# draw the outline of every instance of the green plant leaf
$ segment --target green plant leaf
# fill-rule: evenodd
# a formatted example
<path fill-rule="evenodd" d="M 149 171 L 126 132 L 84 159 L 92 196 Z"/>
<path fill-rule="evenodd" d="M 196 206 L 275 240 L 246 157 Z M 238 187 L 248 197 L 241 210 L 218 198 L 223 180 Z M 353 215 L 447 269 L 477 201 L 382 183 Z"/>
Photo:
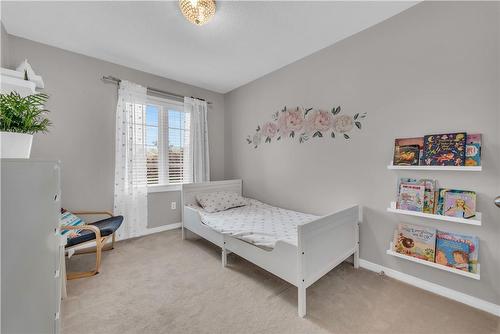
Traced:
<path fill-rule="evenodd" d="M 50 120 L 46 118 L 46 115 L 49 111 L 43 108 L 49 97 L 47 94 L 39 93 L 23 97 L 21 97 L 17 92 L 12 92 L 8 94 L 0 94 L 0 131 L 24 133 L 33 134 L 39 132 L 47 132 L 51 124 Z"/>

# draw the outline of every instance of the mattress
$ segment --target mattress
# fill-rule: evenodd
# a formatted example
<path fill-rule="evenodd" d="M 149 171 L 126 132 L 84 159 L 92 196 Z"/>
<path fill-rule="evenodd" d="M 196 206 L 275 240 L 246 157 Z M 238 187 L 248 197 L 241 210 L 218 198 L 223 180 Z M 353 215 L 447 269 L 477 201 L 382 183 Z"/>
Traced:
<path fill-rule="evenodd" d="M 278 241 L 283 241 L 293 245 L 297 246 L 297 225 L 316 220 L 319 216 L 294 211 L 272 206 L 253 199 L 248 199 L 248 204 L 244 206 L 213 213 L 208 213 L 198 206 L 191 206 L 198 210 L 202 223 L 208 226 L 218 232 L 234 237 L 252 244 L 266 250 L 272 250 Z"/>

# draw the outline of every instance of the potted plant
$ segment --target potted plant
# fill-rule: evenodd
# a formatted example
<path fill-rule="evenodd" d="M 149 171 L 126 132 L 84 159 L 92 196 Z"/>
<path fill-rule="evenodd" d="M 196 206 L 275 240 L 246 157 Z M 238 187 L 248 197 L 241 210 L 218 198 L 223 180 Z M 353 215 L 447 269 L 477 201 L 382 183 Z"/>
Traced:
<path fill-rule="evenodd" d="M 33 134 L 39 132 L 46 133 L 51 123 L 45 116 L 48 111 L 43 107 L 48 99 L 48 94 L 39 93 L 22 97 L 16 92 L 12 92 L 8 94 L 0 94 L 0 141 L 1 145 L 0 158 L 29 158 L 32 144 Z"/>

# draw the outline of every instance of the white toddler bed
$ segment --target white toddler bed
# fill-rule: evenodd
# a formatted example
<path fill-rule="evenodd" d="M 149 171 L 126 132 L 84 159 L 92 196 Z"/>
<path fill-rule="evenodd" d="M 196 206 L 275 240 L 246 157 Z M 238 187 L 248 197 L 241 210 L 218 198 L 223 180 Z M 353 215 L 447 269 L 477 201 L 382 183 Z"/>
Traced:
<path fill-rule="evenodd" d="M 221 191 L 231 191 L 242 195 L 242 179 L 201 183 L 183 184 L 182 189 L 183 212 L 182 233 L 184 239 L 188 230 L 222 248 L 222 264 L 226 267 L 228 251 L 234 253 L 298 287 L 298 313 L 302 318 L 306 313 L 306 289 L 320 278 L 353 254 L 355 268 L 359 267 L 359 209 L 357 205 L 329 215 L 320 217 L 278 208 L 256 201 L 251 201 L 247 206 L 216 213 L 207 213 L 199 207 L 195 198 L 197 194 Z"/>

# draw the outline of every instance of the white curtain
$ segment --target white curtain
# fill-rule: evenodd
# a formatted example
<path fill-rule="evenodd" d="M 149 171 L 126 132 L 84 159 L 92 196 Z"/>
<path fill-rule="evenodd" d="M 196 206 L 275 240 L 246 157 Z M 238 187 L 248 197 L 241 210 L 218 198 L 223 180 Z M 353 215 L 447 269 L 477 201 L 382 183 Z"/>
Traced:
<path fill-rule="evenodd" d="M 117 232 L 117 239 L 125 239 L 143 235 L 147 228 L 147 180 L 145 138 L 145 118 L 147 95 L 147 89 L 137 84 L 122 80 L 119 85 L 119 89 L 116 116 L 115 171 L 114 210 L 115 215 L 124 215 L 124 221 L 121 227 Z"/>
<path fill-rule="evenodd" d="M 205 182 L 210 180 L 209 151 L 207 113 L 208 111 L 207 102 L 201 100 L 188 97 L 184 97 L 184 110 L 190 114 L 190 143 L 189 148 L 192 161 L 192 166 L 193 182 Z"/>

